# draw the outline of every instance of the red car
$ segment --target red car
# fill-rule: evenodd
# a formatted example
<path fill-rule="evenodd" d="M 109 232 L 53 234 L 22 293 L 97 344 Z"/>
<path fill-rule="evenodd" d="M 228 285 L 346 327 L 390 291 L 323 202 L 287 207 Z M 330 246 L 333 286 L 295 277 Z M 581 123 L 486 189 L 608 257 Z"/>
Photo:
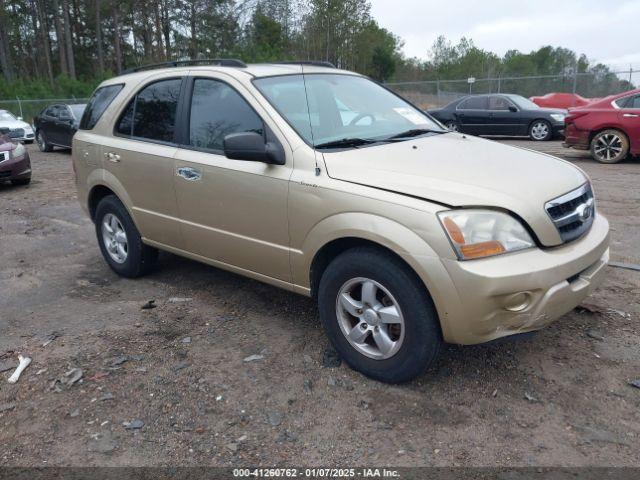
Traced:
<path fill-rule="evenodd" d="M 31 165 L 29 155 L 24 146 L 20 143 L 15 142 L 0 130 L 0 184 L 10 180 L 13 185 L 26 185 L 30 183 L 31 179 Z"/>
<path fill-rule="evenodd" d="M 640 155 L 640 88 L 620 94 L 607 97 L 583 107 L 571 109 L 565 120 L 565 139 L 564 146 L 587 150 L 590 149 L 593 158 L 602 163 L 616 163 L 624 159 L 629 155 Z"/>
<path fill-rule="evenodd" d="M 556 108 L 567 109 L 577 107 L 585 106 L 599 99 L 593 98 L 585 98 L 579 95 L 571 93 L 563 93 L 555 92 L 540 96 L 536 96 L 530 97 L 530 100 L 537 104 L 539 106 L 545 108 Z"/>

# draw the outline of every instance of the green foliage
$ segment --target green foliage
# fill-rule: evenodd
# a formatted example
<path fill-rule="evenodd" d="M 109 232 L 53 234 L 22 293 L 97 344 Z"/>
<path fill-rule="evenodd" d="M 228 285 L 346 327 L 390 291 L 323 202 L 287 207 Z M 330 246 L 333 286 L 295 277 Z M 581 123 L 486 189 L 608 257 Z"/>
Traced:
<path fill-rule="evenodd" d="M 23 80 L 19 80 L 9 83 L 0 78 L 0 99 L 14 99 L 17 97 L 23 99 L 31 99 L 60 98 L 64 99 L 73 98 L 84 98 L 88 97 L 102 80 L 112 76 L 109 72 L 105 72 L 102 76 L 94 79 L 80 80 L 74 80 L 67 76 L 63 75 L 56 77 L 52 86 L 48 81 L 41 79 Z"/>
<path fill-rule="evenodd" d="M 471 76 L 478 78 L 536 75 L 561 75 L 560 82 L 546 84 L 533 80 L 519 84 L 521 91 L 565 90 L 574 86 L 572 77 L 575 70 L 583 74 L 576 83 L 579 92 L 602 95 L 630 87 L 629 83 L 621 80 L 604 65 L 591 65 L 586 56 L 561 47 L 546 46 L 528 53 L 510 50 L 502 57 L 475 46 L 471 39 L 463 38 L 456 44 L 441 35 L 426 54 L 428 61 L 404 58 L 401 53 L 402 41 L 391 32 L 381 27 L 371 15 L 371 0 L 15 0 L 0 2 L 0 99 L 26 98 L 87 97 L 101 80 L 118 73 L 123 68 L 175 59 L 221 57 L 239 57 L 248 62 L 268 62 L 282 60 L 328 60 L 339 67 L 368 75 L 380 81 L 405 81 L 463 79 L 461 85 L 449 83 L 459 91 L 468 88 L 464 79 Z M 494 88 L 490 82 L 477 82 L 474 88 Z M 507 80 L 501 87 L 512 87 Z"/>

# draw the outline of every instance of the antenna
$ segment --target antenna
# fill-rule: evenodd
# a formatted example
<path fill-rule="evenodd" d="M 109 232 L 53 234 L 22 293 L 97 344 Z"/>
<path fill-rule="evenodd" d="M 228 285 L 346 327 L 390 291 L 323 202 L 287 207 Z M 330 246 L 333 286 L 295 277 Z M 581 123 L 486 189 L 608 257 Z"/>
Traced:
<path fill-rule="evenodd" d="M 305 75 L 304 68 L 304 64 L 300 64 L 303 82 L 305 93 L 305 98 L 307 102 L 307 110 L 310 128 L 312 144 L 315 145 L 315 141 L 314 136 L 313 129 L 309 107 L 310 103 L 309 102 L 309 97 L 307 88 Z M 315 171 L 315 176 L 320 176 L 321 172 L 321 169 L 318 163 L 317 152 L 315 148 L 314 149 Z"/>

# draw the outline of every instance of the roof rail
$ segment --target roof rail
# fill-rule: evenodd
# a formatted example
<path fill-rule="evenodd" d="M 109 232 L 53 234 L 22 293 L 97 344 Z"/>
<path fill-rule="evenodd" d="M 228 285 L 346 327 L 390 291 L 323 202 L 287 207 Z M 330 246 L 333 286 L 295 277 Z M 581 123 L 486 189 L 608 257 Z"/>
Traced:
<path fill-rule="evenodd" d="M 206 59 L 184 60 L 169 61 L 160 63 L 144 65 L 124 70 L 121 74 L 128 74 L 146 70 L 150 70 L 162 68 L 177 67 L 186 66 L 203 65 L 222 66 L 227 67 L 246 68 L 247 66 L 244 62 L 238 59 L 224 58 L 220 58 L 216 59 Z"/>
<path fill-rule="evenodd" d="M 273 62 L 276 64 L 302 65 L 318 66 L 321 67 L 336 68 L 334 64 L 330 62 L 326 61 L 320 61 L 311 60 L 307 61 L 289 61 Z"/>

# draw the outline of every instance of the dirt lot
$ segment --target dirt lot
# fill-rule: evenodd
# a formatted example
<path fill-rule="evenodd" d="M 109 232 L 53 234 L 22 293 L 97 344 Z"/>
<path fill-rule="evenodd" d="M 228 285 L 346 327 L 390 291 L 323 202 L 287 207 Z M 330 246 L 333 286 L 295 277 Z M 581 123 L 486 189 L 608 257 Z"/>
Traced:
<path fill-rule="evenodd" d="M 448 346 L 434 369 L 410 385 L 388 386 L 367 379 L 344 366 L 332 367 L 323 359 L 327 344 L 311 300 L 225 272 L 167 254 L 161 255 L 160 267 L 153 275 L 134 281 L 119 278 L 109 270 L 100 255 L 92 226 L 76 202 L 69 152 L 42 154 L 30 145 L 35 179 L 29 187 L 0 186 L 0 365 L 13 366 L 18 352 L 29 354 L 34 360 L 15 386 L 5 382 L 12 370 L 0 374 L 0 465 L 183 465 L 462 466 L 640 465 L 640 390 L 627 383 L 640 377 L 640 273 L 609 267 L 607 282 L 588 301 L 588 309 L 577 309 L 531 338 L 473 347 Z M 566 152 L 557 141 L 540 147 L 566 157 L 588 172 L 593 180 L 600 207 L 612 224 L 612 260 L 640 263 L 640 161 L 608 166 L 596 164 L 581 152 Z M 82 370 L 82 379 L 70 386 L 64 382 L 66 373 L 75 368 Z M 158 307 L 144 311 L 141 306 L 153 299 Z M 512 140 L 508 143 L 532 147 L 530 142 Z"/>

